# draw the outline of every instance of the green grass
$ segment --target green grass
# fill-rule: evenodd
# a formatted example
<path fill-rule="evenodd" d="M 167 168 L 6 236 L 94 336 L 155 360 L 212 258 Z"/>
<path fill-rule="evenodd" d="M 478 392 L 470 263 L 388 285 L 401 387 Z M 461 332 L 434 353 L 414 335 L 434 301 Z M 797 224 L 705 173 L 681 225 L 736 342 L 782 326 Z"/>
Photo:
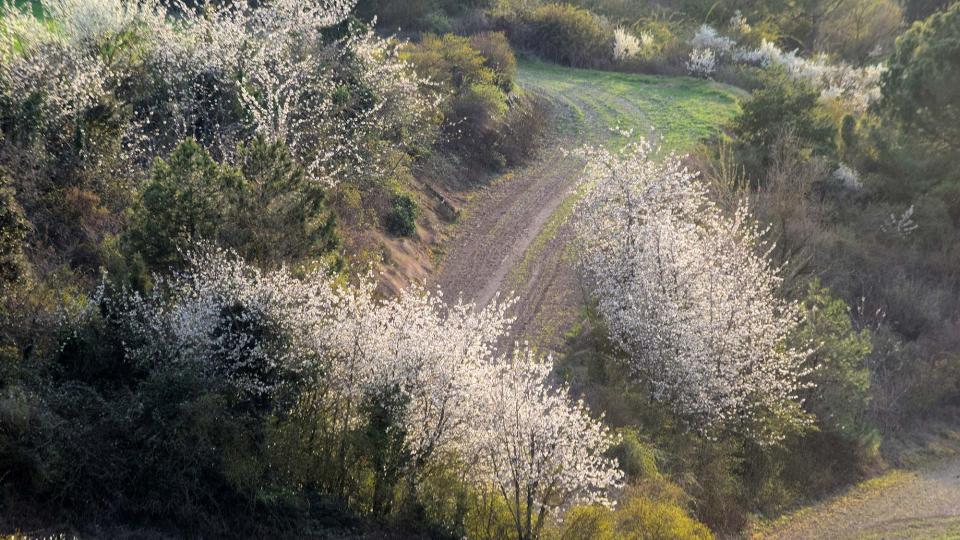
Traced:
<path fill-rule="evenodd" d="M 556 130 L 567 139 L 562 142 L 570 151 L 583 144 L 601 146 L 615 150 L 642 137 L 652 138 L 663 152 L 689 152 L 700 141 L 715 134 L 738 113 L 744 92 L 729 86 L 693 78 L 652 76 L 567 68 L 552 64 L 527 61 L 520 64 L 518 81 L 526 90 L 543 93 L 563 109 Z M 588 186 L 581 185 L 566 196 L 525 252 L 520 263 L 509 275 L 510 283 L 518 288 L 531 277 L 531 270 L 542 257 L 550 242 L 573 214 L 577 202 L 586 193 Z M 562 333 L 567 329 L 553 327 L 549 321 L 542 321 L 543 331 Z M 578 173 L 575 164 L 570 174 Z M 565 252 L 563 256 L 576 257 L 571 253 Z M 536 340 L 538 336 L 527 336 Z"/>
<path fill-rule="evenodd" d="M 665 77 L 567 68 L 553 64 L 526 61 L 520 63 L 519 82 L 524 88 L 544 92 L 561 106 L 569 109 L 558 127 L 561 132 L 589 144 L 599 144 L 618 148 L 643 136 L 651 136 L 651 129 L 662 150 L 684 152 L 691 150 L 697 142 L 714 134 L 739 111 L 739 100 L 745 95 L 743 91 L 729 86 L 687 77 Z M 541 254 L 548 240 L 553 237 L 570 216 L 576 203 L 587 190 L 582 186 L 567 196 L 526 252 L 523 261 L 510 277 L 515 284 L 528 278 L 530 266 Z M 631 137 L 614 132 L 613 128 L 632 132 Z"/>
<path fill-rule="evenodd" d="M 544 92 L 570 107 L 582 125 L 586 143 L 619 147 L 641 136 L 648 136 L 653 128 L 662 150 L 684 152 L 691 150 L 697 142 L 714 134 L 739 111 L 739 100 L 746 96 L 743 91 L 730 86 L 688 77 L 668 77 L 565 68 L 557 65 L 530 61 L 521 63 L 518 78 L 521 85 Z M 612 132 L 613 127 L 631 131 L 633 136 L 628 137 Z"/>

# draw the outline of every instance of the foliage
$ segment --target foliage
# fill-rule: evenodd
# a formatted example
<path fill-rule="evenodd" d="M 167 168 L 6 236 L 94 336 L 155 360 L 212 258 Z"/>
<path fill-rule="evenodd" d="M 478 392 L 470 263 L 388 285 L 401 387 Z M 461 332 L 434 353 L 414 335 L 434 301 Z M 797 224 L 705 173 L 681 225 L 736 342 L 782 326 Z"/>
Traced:
<path fill-rule="evenodd" d="M 761 77 L 762 86 L 753 92 L 750 100 L 743 104 L 741 113 L 734 122 L 734 132 L 746 143 L 752 145 L 761 152 L 761 158 L 767 164 L 776 141 L 787 131 L 791 132 L 806 147 L 811 147 L 821 153 L 830 149 L 833 143 L 834 129 L 831 120 L 823 115 L 818 107 L 818 94 L 812 87 L 790 79 L 782 69 L 771 68 L 765 71 Z"/>
<path fill-rule="evenodd" d="M 283 262 L 319 257 L 338 246 L 333 216 L 325 210 L 325 191 L 308 178 L 303 168 L 294 161 L 283 143 L 269 143 L 262 137 L 237 149 L 238 167 L 217 164 L 199 144 L 191 140 L 181 143 L 166 160 L 158 160 L 140 198 L 129 234 L 132 247 L 151 267 L 157 269 L 181 263 L 181 250 L 197 239 L 207 239 L 232 248 L 264 266 L 278 265 Z"/>
<path fill-rule="evenodd" d="M 63 27 L 56 33 L 26 13 L 8 20 L 4 49 L 9 60 L 3 75 L 15 100 L 40 99 L 39 109 L 49 122 L 77 121 L 85 112 L 115 100 L 133 105 L 133 115 L 122 128 L 123 138 L 136 154 L 156 155 L 167 150 L 157 143 L 191 136 L 217 150 L 228 150 L 257 133 L 288 145 L 292 153 L 315 179 L 332 184 L 344 170 L 375 173 L 380 150 L 375 141 L 424 126 L 431 100 L 416 88 L 421 85 L 397 57 L 398 44 L 356 29 L 340 40 L 325 36 L 329 28 L 343 21 L 353 3 L 345 0 L 311 5 L 284 0 L 267 3 L 255 10 L 226 6 L 203 15 L 188 9 L 175 25 L 166 21 L 164 8 L 156 2 L 142 3 L 128 10 L 121 1 L 107 0 L 82 5 L 66 1 L 44 3 L 49 17 Z M 159 86 L 145 89 L 138 79 L 156 81 Z M 109 47 L 96 46 L 105 39 Z"/>
<path fill-rule="evenodd" d="M 890 66 L 883 78 L 883 104 L 897 118 L 919 131 L 925 137 L 947 145 L 955 149 L 960 147 L 960 94 L 957 89 L 960 78 L 960 47 L 957 40 L 960 35 L 960 5 L 955 4 L 950 8 L 917 22 L 897 40 L 895 51 L 890 60 Z"/>
<path fill-rule="evenodd" d="M 634 489 L 614 511 L 601 507 L 578 507 L 570 512 L 564 522 L 559 538 L 565 540 L 571 540 L 587 538 L 599 540 L 628 539 L 633 540 L 712 540 L 713 535 L 708 528 L 689 516 L 683 507 L 672 501 L 655 499 Z"/>
<path fill-rule="evenodd" d="M 28 226 L 9 181 L 6 177 L 0 175 L 0 290 L 6 285 L 18 281 L 24 272 L 24 264 L 22 251 L 28 230 Z"/>
<path fill-rule="evenodd" d="M 817 37 L 819 49 L 835 52 L 843 57 L 861 65 L 889 53 L 902 23 L 901 3 L 890 0 L 853 0 L 843 3 L 821 23 Z"/>
<path fill-rule="evenodd" d="M 605 65 L 612 56 L 612 32 L 607 29 L 596 15 L 584 9 L 567 4 L 544 4 L 521 14 L 523 26 L 516 37 L 521 46 L 534 52 L 542 58 L 565 65 L 577 67 L 592 67 Z"/>
<path fill-rule="evenodd" d="M 401 41 L 377 37 L 367 27 L 346 18 L 351 1 L 308 3 L 279 0 L 247 8 L 239 4 L 183 10 L 176 18 L 167 18 L 166 3 L 151 1 L 132 4 L 118 0 L 79 1 L 45 1 L 42 19 L 17 11 L 6 14 L 0 46 L 0 164 L 8 172 L 31 230 L 29 256 L 40 267 L 68 266 L 90 280 L 102 265 L 132 266 L 118 254 L 116 238 L 125 237 L 130 218 L 141 223 L 133 208 L 147 189 L 155 158 L 168 158 L 183 140 L 192 139 L 224 170 L 242 167 L 243 153 L 264 144 L 286 147 L 275 171 L 296 165 L 296 173 L 286 179 L 245 176 L 246 199 L 231 202 L 234 216 L 222 214 L 223 193 L 208 191 L 210 218 L 265 217 L 274 221 L 259 226 L 300 228 L 260 239 L 250 225 L 228 243 L 264 265 L 279 264 L 278 257 L 319 256 L 336 246 L 329 234 L 333 222 L 321 205 L 324 192 L 343 179 L 375 200 L 377 187 L 406 174 L 413 158 L 431 150 L 436 137 L 438 95 L 434 86 L 417 77 L 411 65 L 399 58 Z M 198 222 L 168 238 L 144 238 L 166 253 L 145 254 L 163 268 L 178 236 L 217 232 L 190 228 Z M 279 187 L 292 190 L 290 194 L 267 193 Z M 226 235 L 227 222 L 215 224 Z M 274 205 L 261 214 L 259 204 Z M 212 180 L 227 180 L 219 172 Z"/>
<path fill-rule="evenodd" d="M 449 34 L 441 36 L 427 35 L 417 44 L 411 44 L 405 50 L 404 57 L 412 63 L 420 74 L 439 84 L 449 98 L 442 109 L 443 115 L 444 145 L 488 168 L 499 169 L 509 164 L 516 165 L 528 157 L 536 143 L 544 124 L 543 112 L 544 104 L 529 97 L 507 93 L 513 90 L 517 67 L 516 60 L 504 34 L 486 32 L 466 38 Z M 526 130 L 531 137 L 521 139 L 511 136 L 518 130 Z"/>
<path fill-rule="evenodd" d="M 470 36 L 470 45 L 482 55 L 485 66 L 493 72 L 496 85 L 505 93 L 511 92 L 514 88 L 514 83 L 517 73 L 517 61 L 504 32 L 482 32 Z"/>
<path fill-rule="evenodd" d="M 387 217 L 387 228 L 390 233 L 399 236 L 412 236 L 416 231 L 416 220 L 418 213 L 418 208 L 416 203 L 408 194 L 400 194 L 395 197 L 393 201 L 393 208 Z"/>
<path fill-rule="evenodd" d="M 852 328 L 847 304 L 833 296 L 814 279 L 808 286 L 803 306 L 807 316 L 790 339 L 799 346 L 814 343 L 814 350 L 808 361 L 812 370 L 810 376 L 814 388 L 806 400 L 807 408 L 816 415 L 818 423 L 825 428 L 853 439 L 862 436 L 867 430 L 866 416 L 869 400 L 870 375 L 865 361 L 872 349 L 869 330 L 857 332 Z"/>
<path fill-rule="evenodd" d="M 421 482 L 432 471 L 449 467 L 487 497 L 505 497 L 504 489 L 519 489 L 526 496 L 520 504 L 504 498 L 524 538 L 529 538 L 556 509 L 579 502 L 606 502 L 621 477 L 614 462 L 603 455 L 613 441 L 604 427 L 547 380 L 552 365 L 525 352 L 503 358 L 492 348 L 508 329 L 504 304 L 495 303 L 482 310 L 461 303 L 447 307 L 440 298 L 415 289 L 390 300 L 376 300 L 372 280 L 344 287 L 322 269 L 295 276 L 285 269 L 265 273 L 222 251 L 206 247 L 187 252 L 184 271 L 160 279 L 148 295 L 101 287 L 83 310 L 65 321 L 59 347 L 30 370 L 4 384 L 5 407 L 28 416 L 5 416 L 0 458 L 13 472 L 5 481 L 23 495 L 51 505 L 64 492 L 63 509 L 86 517 L 112 506 L 118 512 L 108 520 L 142 519 L 149 524 L 167 518 L 213 535 L 221 518 L 249 524 L 236 513 L 299 512 L 311 497 L 328 497 L 355 510 L 385 518 L 418 505 Z M 145 492 L 138 478 L 157 478 Z"/>
<path fill-rule="evenodd" d="M 599 308 L 611 335 L 635 375 L 653 383 L 653 397 L 665 401 L 699 428 L 740 430 L 761 441 L 775 441 L 808 422 L 798 402 L 807 350 L 788 346 L 786 340 L 802 319 L 797 306 L 777 296 L 782 279 L 765 255 L 761 233 L 743 206 L 727 217 L 708 200 L 704 188 L 673 154 L 660 163 L 651 159 L 649 143 L 639 143 L 619 157 L 604 151 L 593 151 L 584 179 L 591 188 L 580 204 L 579 237 L 582 263 L 590 277 Z"/>
<path fill-rule="evenodd" d="M 177 147 L 167 161 L 157 161 L 151 179 L 144 188 L 131 234 L 134 247 L 150 265 L 156 268 L 167 267 L 180 259 L 179 250 L 193 239 L 217 238 L 223 225 L 228 191 L 234 191 L 240 182 L 234 169 L 220 167 L 195 141 L 186 141 Z"/>

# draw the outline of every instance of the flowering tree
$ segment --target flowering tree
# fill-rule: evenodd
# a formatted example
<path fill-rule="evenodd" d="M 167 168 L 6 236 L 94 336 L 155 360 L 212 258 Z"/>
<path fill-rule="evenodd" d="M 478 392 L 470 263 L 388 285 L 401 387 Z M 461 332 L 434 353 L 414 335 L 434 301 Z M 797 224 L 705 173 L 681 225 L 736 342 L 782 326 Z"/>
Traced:
<path fill-rule="evenodd" d="M 351 27 L 344 38 L 328 37 L 330 27 L 343 22 L 356 0 L 299 1 L 275 0 L 250 10 L 244 2 L 199 11 L 180 5 L 181 16 L 167 20 L 165 3 L 158 0 L 127 2 L 120 0 L 52 0 L 44 4 L 48 21 L 37 20 L 31 13 L 14 10 L 6 14 L 0 38 L 0 90 L 13 102 L 37 107 L 45 129 L 63 132 L 65 124 L 82 126 L 85 113 L 118 105 L 123 124 L 123 145 L 132 160 L 145 163 L 170 151 L 177 142 L 190 136 L 222 156 L 257 134 L 286 144 L 315 180 L 332 185 L 346 171 L 370 176 L 380 173 L 387 150 L 428 141 L 437 94 L 399 56 L 399 41 L 377 37 L 369 28 Z"/>
<path fill-rule="evenodd" d="M 603 455 L 614 441 L 606 427 L 591 418 L 582 402 L 570 403 L 565 388 L 552 389 L 549 380 L 552 364 L 535 359 L 529 352 L 517 352 L 512 360 L 490 365 L 485 371 L 487 384 L 478 392 L 476 408 L 478 415 L 473 448 L 479 468 L 478 474 L 493 486 L 507 504 L 519 539 L 531 539 L 539 536 L 546 517 L 551 510 L 570 504 L 611 504 L 610 492 L 619 486 L 623 475 L 613 459 Z"/>
<path fill-rule="evenodd" d="M 396 418 L 403 473 L 414 490 L 418 473 L 437 460 L 464 463 L 477 488 L 502 496 L 513 512 L 520 537 L 536 537 L 550 511 L 578 502 L 610 502 L 609 496 L 622 477 L 613 460 L 602 455 L 614 441 L 600 422 L 591 418 L 583 404 L 570 401 L 564 388 L 554 388 L 549 378 L 552 365 L 525 352 L 507 359 L 495 353 L 495 344 L 508 333 L 507 302 L 493 302 L 483 310 L 459 302 L 448 308 L 440 296 L 414 289 L 388 300 L 377 300 L 374 281 L 368 277 L 352 287 L 339 285 L 322 270 L 298 279 L 285 269 L 264 273 L 225 251 L 202 247 L 187 255 L 187 270 L 159 283 L 150 296 L 101 294 L 100 302 L 110 302 L 130 331 L 124 342 L 129 360 L 143 366 L 166 363 L 201 372 L 215 385 L 233 394 L 239 400 L 279 412 L 304 411 L 304 403 L 310 402 L 314 446 L 307 451 L 324 455 L 320 462 L 331 470 L 333 489 L 342 481 L 352 434 L 372 420 L 362 403 L 400 404 Z"/>
<path fill-rule="evenodd" d="M 655 397 L 669 401 L 677 411 L 701 428 L 736 428 L 762 439 L 778 438 L 780 431 L 806 422 L 797 397 L 807 352 L 786 347 L 783 342 L 799 322 L 800 312 L 795 304 L 783 301 L 777 295 L 781 280 L 765 256 L 762 235 L 742 205 L 731 217 L 724 214 L 708 200 L 705 189 L 674 154 L 660 160 L 651 158 L 651 145 L 642 141 L 618 157 L 601 150 L 591 150 L 585 180 L 592 187 L 580 204 L 579 238 L 583 264 L 594 286 L 599 308 L 614 340 L 637 375 L 652 383 Z M 773 414 L 778 422 L 760 422 Z"/>

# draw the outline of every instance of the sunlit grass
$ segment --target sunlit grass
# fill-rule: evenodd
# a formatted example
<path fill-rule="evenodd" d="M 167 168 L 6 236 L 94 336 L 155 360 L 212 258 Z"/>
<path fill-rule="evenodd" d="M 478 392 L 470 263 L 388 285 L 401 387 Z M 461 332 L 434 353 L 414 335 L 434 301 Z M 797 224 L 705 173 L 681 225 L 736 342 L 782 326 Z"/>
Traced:
<path fill-rule="evenodd" d="M 527 61 L 521 63 L 519 81 L 524 86 L 544 91 L 571 106 L 584 123 L 585 142 L 619 147 L 641 136 L 650 136 L 651 128 L 664 151 L 688 152 L 699 141 L 713 135 L 739 111 L 739 102 L 745 95 L 743 91 L 730 86 L 694 78 L 644 75 L 567 68 L 551 64 Z M 589 109 L 591 114 L 585 114 L 582 109 Z M 631 132 L 629 137 L 621 132 Z"/>

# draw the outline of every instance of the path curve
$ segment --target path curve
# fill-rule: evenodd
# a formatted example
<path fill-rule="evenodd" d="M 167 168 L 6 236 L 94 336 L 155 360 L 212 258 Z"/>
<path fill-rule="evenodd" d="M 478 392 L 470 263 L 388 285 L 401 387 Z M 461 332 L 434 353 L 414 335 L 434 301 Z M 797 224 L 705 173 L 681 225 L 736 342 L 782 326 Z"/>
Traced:
<path fill-rule="evenodd" d="M 756 534 L 754 538 L 801 540 L 826 538 L 839 539 L 933 539 L 960 538 L 960 459 L 952 459 L 915 471 L 894 471 L 853 488 L 843 495 L 789 517 L 780 525 L 765 533 Z"/>
<path fill-rule="evenodd" d="M 689 143 L 715 130 L 719 122 L 731 116 L 736 104 L 735 90 L 694 79 L 638 76 L 526 63 L 521 66 L 518 81 L 525 91 L 537 93 L 554 103 L 556 128 L 536 161 L 499 177 L 477 193 L 469 203 L 448 242 L 434 282 L 450 297 L 485 306 L 498 295 L 519 299 L 511 314 L 516 319 L 505 345 L 521 340 L 551 351 L 560 351 L 565 332 L 575 322 L 584 298 L 576 275 L 569 220 L 577 195 L 576 188 L 584 162 L 572 151 L 586 144 L 619 146 L 639 136 L 650 136 L 655 128 Z M 678 130 L 672 123 L 677 116 L 691 119 Z M 703 111 L 717 111 L 716 115 L 702 115 Z"/>

